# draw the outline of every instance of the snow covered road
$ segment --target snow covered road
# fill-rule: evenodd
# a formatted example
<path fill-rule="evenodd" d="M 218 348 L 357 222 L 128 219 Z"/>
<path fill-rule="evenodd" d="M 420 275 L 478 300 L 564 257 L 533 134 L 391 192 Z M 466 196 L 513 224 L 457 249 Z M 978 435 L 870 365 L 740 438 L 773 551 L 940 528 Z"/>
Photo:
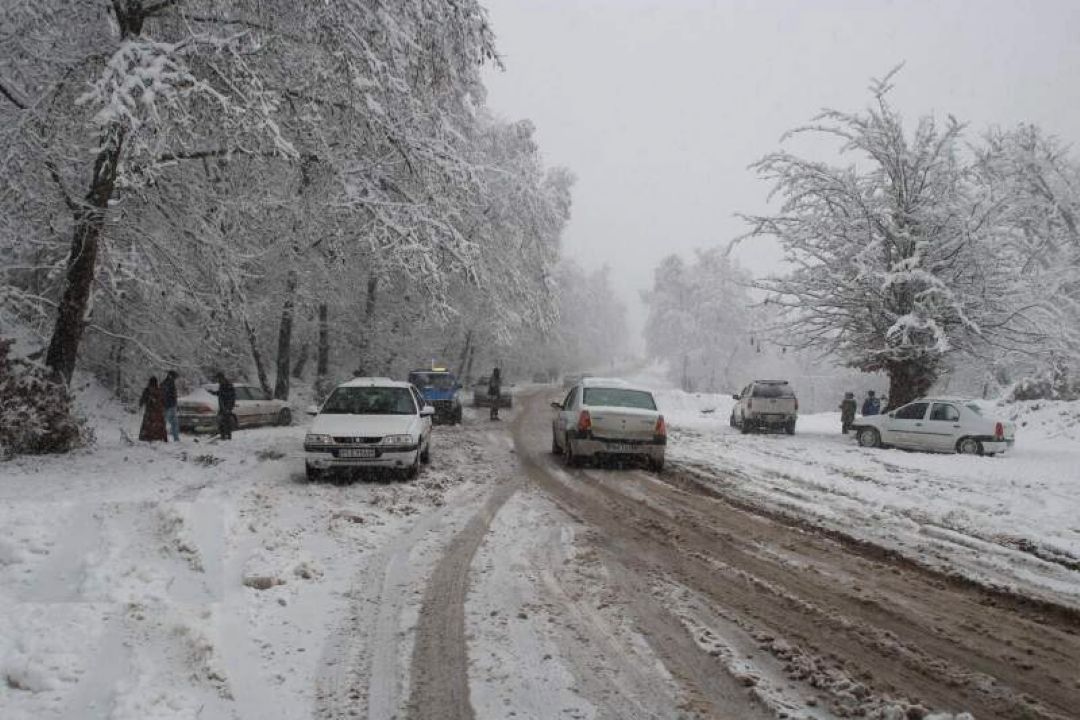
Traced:
<path fill-rule="evenodd" d="M 303 427 L 242 431 L 232 443 L 132 444 L 106 431 L 96 447 L 63 457 L 25 458 L 0 465 L 0 718 L 27 718 L 276 718 L 601 719 L 906 717 L 1070 719 L 1080 705 L 1080 616 L 1067 603 L 1077 570 L 994 539 L 994 515 L 962 489 L 972 481 L 954 458 L 887 453 L 871 456 L 820 429 L 792 437 L 737 436 L 684 396 L 673 409 L 672 466 L 661 477 L 633 468 L 566 469 L 550 452 L 547 389 L 522 397 L 505 424 L 469 417 L 464 427 L 438 428 L 433 463 L 416 482 L 305 483 L 298 453 Z M 928 550 L 926 510 L 951 503 L 974 520 Z M 1065 553 L 1072 547 L 1053 538 L 1067 523 L 1054 521 L 1023 534 Z"/>

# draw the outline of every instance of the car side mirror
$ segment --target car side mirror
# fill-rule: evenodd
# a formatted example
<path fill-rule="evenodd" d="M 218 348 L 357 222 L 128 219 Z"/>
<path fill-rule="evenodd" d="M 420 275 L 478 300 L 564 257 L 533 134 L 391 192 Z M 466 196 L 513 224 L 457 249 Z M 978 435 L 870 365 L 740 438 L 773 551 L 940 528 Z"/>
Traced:
<path fill-rule="evenodd" d="M 305 411 L 307 415 L 311 416 L 315 416 L 318 414 L 319 410 L 317 406 L 311 405 Z"/>
<path fill-rule="evenodd" d="M 890 412 L 892 413 L 888 413 L 888 417 L 891 419 L 895 419 L 896 415 L 895 412 Z"/>
<path fill-rule="evenodd" d="M 429 405 L 423 407 L 420 411 L 420 417 L 431 417 L 435 415 L 435 408 Z"/>
<path fill-rule="evenodd" d="M 734 394 L 733 393 L 732 398 L 737 401 L 741 399 L 740 395 L 738 394 Z"/>
<path fill-rule="evenodd" d="M 561 404 L 557 402 L 552 402 L 551 405 L 552 408 L 560 411 L 564 409 L 562 405 L 563 404 Z"/>

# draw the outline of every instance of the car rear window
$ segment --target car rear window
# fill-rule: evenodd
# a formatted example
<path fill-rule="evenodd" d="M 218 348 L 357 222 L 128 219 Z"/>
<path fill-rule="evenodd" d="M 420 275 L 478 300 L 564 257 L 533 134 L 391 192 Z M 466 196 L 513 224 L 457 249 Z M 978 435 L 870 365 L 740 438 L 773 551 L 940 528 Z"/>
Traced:
<path fill-rule="evenodd" d="M 766 384 L 758 384 L 753 386 L 752 397 L 763 398 L 790 398 L 794 397 L 794 392 L 791 386 L 787 384 L 777 384 L 770 383 Z"/>
<path fill-rule="evenodd" d="M 634 390 L 619 388 L 584 388 L 584 405 L 592 406 L 622 407 L 655 410 L 656 406 L 652 395 L 645 391 Z"/>

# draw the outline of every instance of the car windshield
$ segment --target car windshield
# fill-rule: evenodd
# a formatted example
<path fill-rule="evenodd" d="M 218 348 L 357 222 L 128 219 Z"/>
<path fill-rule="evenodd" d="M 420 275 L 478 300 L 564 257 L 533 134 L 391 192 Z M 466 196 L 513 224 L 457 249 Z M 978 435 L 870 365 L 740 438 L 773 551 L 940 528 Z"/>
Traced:
<path fill-rule="evenodd" d="M 615 388 L 584 388 L 584 405 L 591 406 L 622 407 L 655 410 L 656 406 L 653 398 L 650 393 L 643 391 Z"/>
<path fill-rule="evenodd" d="M 752 397 L 763 398 L 787 398 L 794 397 L 794 392 L 790 385 L 787 384 L 769 383 L 757 384 L 753 387 Z"/>
<path fill-rule="evenodd" d="M 964 406 L 978 415 L 982 416 L 982 411 L 980 407 L 976 404 L 972 403 L 969 403 Z"/>
<path fill-rule="evenodd" d="M 383 415 L 411 415 L 417 412 L 411 392 L 407 388 L 399 387 L 338 387 L 330 396 L 320 411 L 324 414 Z"/>
<path fill-rule="evenodd" d="M 440 373 L 432 372 L 428 373 L 421 372 L 417 373 L 411 373 L 409 377 L 411 382 L 415 385 L 422 388 L 433 388 L 439 390 L 448 390 L 453 389 L 455 383 L 453 376 L 447 373 Z"/>

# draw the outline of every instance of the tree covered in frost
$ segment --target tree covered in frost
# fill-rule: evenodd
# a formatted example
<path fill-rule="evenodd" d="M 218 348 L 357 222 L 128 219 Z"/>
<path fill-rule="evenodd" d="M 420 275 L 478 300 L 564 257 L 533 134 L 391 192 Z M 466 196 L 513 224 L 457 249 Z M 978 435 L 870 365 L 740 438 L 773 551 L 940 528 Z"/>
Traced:
<path fill-rule="evenodd" d="M 851 165 L 841 166 L 811 160 L 784 150 L 769 154 L 753 166 L 761 177 L 773 184 L 772 195 L 782 199 L 777 214 L 747 217 L 752 226 L 749 237 L 770 236 L 778 240 L 792 269 L 788 274 L 756 282 L 785 313 L 775 336 L 789 346 L 833 353 L 849 365 L 868 372 L 885 371 L 890 379 L 889 404 L 893 408 L 929 391 L 951 358 L 989 358 L 1004 352 L 1021 352 L 1045 341 L 1046 331 L 1037 306 L 1031 303 L 1006 240 L 1013 230 L 1001 201 L 978 178 L 961 144 L 964 127 L 950 116 L 943 126 L 930 117 L 922 117 L 909 134 L 898 111 L 888 103 L 891 75 L 872 85 L 873 103 L 863 112 L 825 111 L 811 124 L 787 135 L 811 134 L 839 139 L 841 154 L 853 156 Z"/>
<path fill-rule="evenodd" d="M 739 371 L 753 356 L 754 348 L 750 343 L 752 322 L 749 298 L 746 289 L 750 277 L 730 261 L 723 248 L 697 252 L 689 264 L 675 254 L 664 258 L 655 271 L 653 288 L 642 296 L 649 307 L 645 330 L 646 349 L 650 357 L 665 361 L 670 372 L 684 390 L 731 388 L 741 379 Z"/>
<path fill-rule="evenodd" d="M 553 331 L 559 314 L 553 272 L 570 206 L 571 175 L 543 167 L 529 122 L 506 123 L 485 111 L 480 64 L 498 62 L 485 12 L 475 0 L 329 3 L 276 0 L 45 0 L 7 3 L 0 10 L 0 194 L 6 205 L 0 220 L 0 317 L 31 326 L 44 343 L 41 361 L 66 382 L 77 365 L 102 377 L 122 395 L 144 383 L 146 367 L 175 368 L 196 379 L 220 368 L 287 398 L 291 379 L 313 376 L 322 387 L 357 368 L 399 370 L 436 355 L 460 353 L 463 347 L 507 347 L 517 335 Z"/>

